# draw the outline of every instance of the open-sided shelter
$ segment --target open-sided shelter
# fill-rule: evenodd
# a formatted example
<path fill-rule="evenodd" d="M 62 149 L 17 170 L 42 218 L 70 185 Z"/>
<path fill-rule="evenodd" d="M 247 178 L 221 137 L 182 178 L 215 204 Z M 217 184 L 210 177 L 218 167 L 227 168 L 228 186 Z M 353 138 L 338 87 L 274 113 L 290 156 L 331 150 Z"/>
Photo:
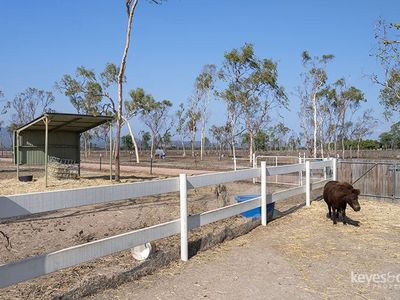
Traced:
<path fill-rule="evenodd" d="M 44 113 L 44 114 L 28 123 L 16 129 L 14 135 L 14 158 L 17 168 L 17 177 L 19 177 L 19 164 L 25 164 L 34 165 L 45 164 L 45 181 L 47 187 L 48 169 L 48 158 L 53 157 L 62 160 L 68 160 L 74 162 L 80 166 L 80 135 L 84 132 L 106 123 L 110 123 L 110 137 L 111 137 L 112 121 L 112 117 L 108 116 L 98 116 L 61 113 Z M 111 150 L 110 152 L 110 165 L 111 163 Z M 111 138 L 109 143 L 112 145 Z"/>

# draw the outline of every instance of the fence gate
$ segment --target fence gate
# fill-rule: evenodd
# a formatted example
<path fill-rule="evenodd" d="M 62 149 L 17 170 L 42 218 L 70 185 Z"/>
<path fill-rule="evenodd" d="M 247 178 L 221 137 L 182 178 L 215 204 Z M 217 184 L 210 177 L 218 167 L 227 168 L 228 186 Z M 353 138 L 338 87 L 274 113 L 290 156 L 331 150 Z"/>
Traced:
<path fill-rule="evenodd" d="M 352 183 L 354 187 L 360 189 L 361 195 L 371 197 L 383 198 L 400 199 L 400 161 L 385 161 L 363 160 L 338 160 L 338 180 Z"/>

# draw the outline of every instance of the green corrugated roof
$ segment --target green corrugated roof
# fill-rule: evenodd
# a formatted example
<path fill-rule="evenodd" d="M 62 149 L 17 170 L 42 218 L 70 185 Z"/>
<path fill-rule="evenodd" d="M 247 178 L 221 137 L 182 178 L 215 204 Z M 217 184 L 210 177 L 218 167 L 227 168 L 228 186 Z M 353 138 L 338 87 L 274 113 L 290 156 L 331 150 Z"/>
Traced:
<path fill-rule="evenodd" d="M 81 133 L 96 127 L 103 124 L 111 121 L 114 117 L 106 116 L 82 115 L 78 114 L 60 113 L 46 113 L 28 123 L 17 128 L 17 131 L 23 129 L 23 131 L 27 130 L 29 131 L 36 130 L 45 130 L 45 123 L 38 120 L 47 117 L 49 121 L 48 128 L 49 132 L 60 131 L 67 131 Z"/>

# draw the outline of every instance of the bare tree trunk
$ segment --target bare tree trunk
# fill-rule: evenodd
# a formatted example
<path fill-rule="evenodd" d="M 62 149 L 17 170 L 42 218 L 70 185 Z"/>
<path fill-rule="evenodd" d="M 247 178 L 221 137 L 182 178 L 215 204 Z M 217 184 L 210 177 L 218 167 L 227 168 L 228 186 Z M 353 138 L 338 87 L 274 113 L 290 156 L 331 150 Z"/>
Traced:
<path fill-rule="evenodd" d="M 122 117 L 124 121 L 127 125 L 128 126 L 128 130 L 130 134 L 134 147 L 136 159 L 136 163 L 140 163 L 139 153 L 138 148 L 137 141 L 136 143 L 135 137 L 132 131 L 129 121 L 123 116 Z"/>
<path fill-rule="evenodd" d="M 204 147 L 205 139 L 205 117 L 203 114 L 202 120 L 201 137 L 201 142 L 200 155 L 200 159 L 203 160 Z M 204 115 L 204 112 L 203 113 Z"/>
<path fill-rule="evenodd" d="M 130 44 L 130 37 L 132 24 L 133 16 L 138 0 L 134 0 L 131 8 L 130 5 L 130 1 L 128 0 L 126 5 L 128 9 L 128 20 L 126 36 L 126 40 L 121 63 L 118 75 L 118 108 L 116 122 L 117 126 L 116 130 L 115 155 L 115 180 L 118 181 L 120 180 L 120 141 L 121 133 L 122 117 L 123 95 L 123 82 L 126 65 L 126 61 L 129 48 Z"/>
<path fill-rule="evenodd" d="M 154 157 L 154 147 L 155 139 L 155 135 L 156 134 L 152 133 L 151 138 L 151 154 L 150 152 L 151 156 L 151 159 L 155 158 Z"/>
<path fill-rule="evenodd" d="M 342 148 L 342 157 L 344 160 L 345 156 L 345 146 L 344 139 L 343 135 L 341 140 Z"/>
<path fill-rule="evenodd" d="M 249 132 L 249 161 L 251 165 L 253 161 L 253 149 L 254 137 L 252 132 Z"/>
<path fill-rule="evenodd" d="M 195 131 L 192 131 L 192 137 L 191 142 L 192 150 L 191 148 L 192 152 L 192 157 L 196 156 L 195 155 Z"/>
<path fill-rule="evenodd" d="M 181 141 L 183 153 L 182 156 L 185 157 L 186 157 L 186 153 L 184 141 L 181 137 Z"/>
<path fill-rule="evenodd" d="M 313 157 L 316 158 L 317 156 L 317 116 L 316 99 L 316 95 L 314 92 L 312 101 L 313 117 L 314 124 L 313 137 Z"/>

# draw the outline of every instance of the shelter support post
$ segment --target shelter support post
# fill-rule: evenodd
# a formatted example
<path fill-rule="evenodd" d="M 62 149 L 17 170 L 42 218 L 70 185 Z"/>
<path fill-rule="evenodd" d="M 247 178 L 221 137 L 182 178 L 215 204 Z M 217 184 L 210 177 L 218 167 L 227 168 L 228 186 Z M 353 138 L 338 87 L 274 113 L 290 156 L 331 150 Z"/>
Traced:
<path fill-rule="evenodd" d="M 15 154 L 16 158 L 16 165 L 17 175 L 17 179 L 19 179 L 19 160 L 20 162 L 19 153 L 19 131 L 16 131 L 16 156 Z"/>

